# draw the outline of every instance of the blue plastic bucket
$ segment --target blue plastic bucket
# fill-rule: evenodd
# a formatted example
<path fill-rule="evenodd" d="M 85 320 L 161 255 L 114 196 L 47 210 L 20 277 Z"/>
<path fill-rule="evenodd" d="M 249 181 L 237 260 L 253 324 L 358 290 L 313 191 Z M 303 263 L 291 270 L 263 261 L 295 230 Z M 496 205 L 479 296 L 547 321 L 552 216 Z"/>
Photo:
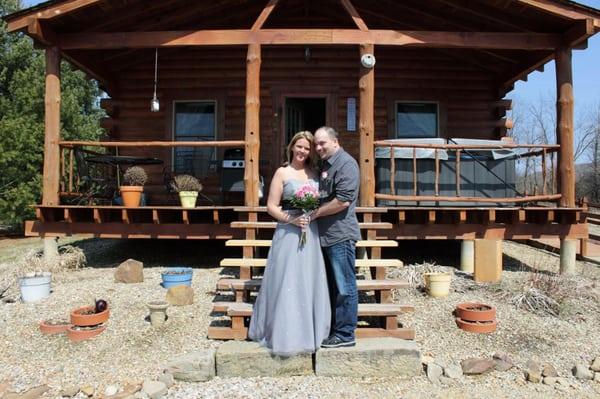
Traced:
<path fill-rule="evenodd" d="M 184 285 L 191 286 L 193 274 L 193 269 L 189 267 L 173 267 L 169 268 L 168 267 L 166 272 L 162 273 L 162 285 L 164 288 L 168 288 L 179 285 Z"/>

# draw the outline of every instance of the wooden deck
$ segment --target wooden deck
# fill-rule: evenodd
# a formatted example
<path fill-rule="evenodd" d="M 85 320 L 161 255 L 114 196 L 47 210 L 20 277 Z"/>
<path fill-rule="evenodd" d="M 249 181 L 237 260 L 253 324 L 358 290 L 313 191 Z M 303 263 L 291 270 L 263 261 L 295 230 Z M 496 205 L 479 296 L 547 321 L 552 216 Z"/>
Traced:
<path fill-rule="evenodd" d="M 56 205 L 56 206 L 36 206 L 37 221 L 26 221 L 25 230 L 27 236 L 65 236 L 79 234 L 103 238 L 209 239 L 245 239 L 239 227 L 254 227 L 258 238 L 269 239 L 275 225 L 264 207 L 207 206 L 189 209 L 173 206 L 147 206 L 136 208 L 128 208 L 120 206 L 84 206 Z M 538 207 L 365 207 L 356 209 L 362 228 L 377 226 L 375 238 L 379 240 L 422 239 L 554 239 L 561 238 L 578 239 L 587 238 L 588 232 L 585 209 L 581 208 L 552 208 Z M 248 213 L 256 214 L 256 221 L 248 221 Z"/>

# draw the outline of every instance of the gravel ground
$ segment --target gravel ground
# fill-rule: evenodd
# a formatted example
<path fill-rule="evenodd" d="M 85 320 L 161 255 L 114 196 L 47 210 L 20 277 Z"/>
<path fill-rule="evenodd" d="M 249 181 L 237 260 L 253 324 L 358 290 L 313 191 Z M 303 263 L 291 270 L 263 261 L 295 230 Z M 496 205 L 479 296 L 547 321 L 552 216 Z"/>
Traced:
<path fill-rule="evenodd" d="M 53 276 L 53 293 L 47 300 L 34 304 L 0 302 L 0 398 L 4 389 L 20 392 L 42 384 L 50 386 L 47 397 L 57 397 L 61 389 L 91 385 L 100 393 L 110 384 L 124 385 L 158 377 L 164 364 L 173 356 L 202 348 L 217 347 L 221 342 L 206 340 L 207 325 L 216 319 L 209 315 L 216 282 L 223 271 L 213 265 L 231 249 L 206 243 L 157 242 L 153 241 L 84 240 L 75 244 L 84 250 L 91 266 L 80 270 L 61 272 Z M 168 391 L 168 397 L 252 398 L 267 397 L 377 397 L 451 397 L 496 398 L 600 397 L 600 382 L 581 382 L 570 375 L 570 368 L 577 362 L 589 363 L 596 356 L 600 356 L 600 268 L 597 264 L 578 262 L 580 273 L 577 279 L 563 281 L 570 293 L 562 305 L 559 317 L 537 315 L 511 305 L 506 293 L 519 291 L 534 269 L 547 273 L 558 272 L 558 256 L 513 242 L 505 242 L 504 270 L 502 284 L 478 285 L 459 273 L 454 276 L 452 293 L 446 299 L 432 299 L 414 287 L 395 293 L 395 301 L 415 305 L 415 313 L 403 316 L 402 321 L 416 329 L 418 342 L 423 354 L 445 364 L 452 364 L 469 357 L 488 357 L 498 351 L 508 352 L 516 365 L 521 368 L 530 358 L 553 364 L 561 376 L 568 377 L 569 385 L 564 387 L 525 383 L 518 367 L 506 372 L 494 372 L 478 377 L 464 377 L 447 385 L 430 383 L 424 375 L 413 379 L 337 378 L 311 377 L 228 379 L 216 378 L 206 383 L 177 383 Z M 44 336 L 38 331 L 37 321 L 49 318 L 67 318 L 69 310 L 79 305 L 90 304 L 97 298 L 107 299 L 112 310 L 107 330 L 94 340 L 71 344 L 65 336 Z M 159 286 L 161 270 L 174 262 L 195 267 L 193 283 L 195 300 L 192 306 L 168 308 L 169 319 L 164 329 L 157 331 L 146 321 L 148 301 L 164 298 L 165 290 Z M 470 334 L 457 329 L 451 312 L 457 303 L 474 300 L 497 306 L 499 325 L 496 333 L 485 335 Z M 144 283 L 127 285 L 114 283 L 113 275 L 115 264 L 129 257 L 141 260 L 145 263 Z M 14 254 L 17 247 L 21 253 L 27 246 L 16 241 L 11 245 L 4 240 L 0 245 L 0 283 L 8 280 L 15 271 Z M 401 255 L 407 266 L 400 272 L 390 271 L 390 275 L 418 272 L 424 259 L 410 259 Z M 457 264 L 456 257 L 428 255 L 427 261 L 445 265 Z M 9 298 L 17 297 L 14 285 L 7 293 Z M 29 246 L 39 246 L 39 241 L 29 240 Z M 428 243 L 425 252 L 430 253 L 433 245 Z"/>

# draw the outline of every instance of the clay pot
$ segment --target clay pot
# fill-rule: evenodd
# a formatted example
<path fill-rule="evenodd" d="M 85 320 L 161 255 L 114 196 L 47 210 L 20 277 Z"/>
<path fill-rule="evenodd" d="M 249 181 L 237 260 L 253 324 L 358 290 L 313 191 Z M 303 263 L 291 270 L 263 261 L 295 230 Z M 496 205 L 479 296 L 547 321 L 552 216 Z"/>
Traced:
<path fill-rule="evenodd" d="M 105 330 L 105 326 L 85 327 L 80 328 L 79 326 L 69 326 L 67 330 L 67 335 L 70 340 L 74 342 L 86 340 L 100 334 Z"/>
<path fill-rule="evenodd" d="M 471 302 L 473 303 L 466 302 L 468 303 L 461 303 L 457 305 L 455 313 L 456 317 L 466 321 L 474 322 L 483 321 L 491 321 L 496 319 L 496 308 L 492 306 L 481 303 Z"/>
<path fill-rule="evenodd" d="M 142 198 L 143 186 L 120 186 L 120 191 L 122 199 L 123 205 L 126 207 L 139 207 Z"/>
<path fill-rule="evenodd" d="M 66 332 L 66 331 L 71 324 L 65 321 L 44 320 L 39 322 L 39 328 L 42 333 L 50 335 L 53 334 L 58 334 Z"/>
<path fill-rule="evenodd" d="M 463 330 L 470 332 L 477 333 L 489 333 L 495 331 L 497 326 L 497 322 L 495 319 L 491 321 L 485 321 L 475 322 L 467 321 L 457 317 L 455 320 L 458 327 Z"/>
<path fill-rule="evenodd" d="M 99 313 L 92 313 L 91 312 L 95 311 L 95 306 L 84 306 L 71 311 L 70 316 L 71 324 L 78 326 L 92 326 L 97 325 L 103 323 L 108 320 L 109 316 L 109 309 Z M 89 312 L 92 314 L 83 314 Z"/>
<path fill-rule="evenodd" d="M 169 303 L 165 301 L 152 301 L 147 304 L 150 312 L 150 320 L 153 327 L 161 327 L 165 322 L 167 317 L 166 312 L 167 308 L 169 307 Z"/>
<path fill-rule="evenodd" d="M 446 297 L 449 293 L 450 285 L 452 274 L 448 272 L 432 272 L 428 273 L 424 273 L 425 286 L 428 294 L 433 297 Z"/>

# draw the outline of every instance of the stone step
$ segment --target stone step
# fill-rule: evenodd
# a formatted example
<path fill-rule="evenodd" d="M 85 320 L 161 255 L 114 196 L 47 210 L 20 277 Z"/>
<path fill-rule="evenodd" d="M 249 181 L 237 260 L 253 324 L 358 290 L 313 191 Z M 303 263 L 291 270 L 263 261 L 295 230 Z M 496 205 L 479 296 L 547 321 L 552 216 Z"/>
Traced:
<path fill-rule="evenodd" d="M 236 239 L 226 240 L 226 246 L 233 247 L 270 247 L 272 240 L 252 240 Z M 363 247 L 379 248 L 386 247 L 398 247 L 398 242 L 393 240 L 360 240 L 356 242 L 356 248 Z"/>
<path fill-rule="evenodd" d="M 223 378 L 236 377 L 246 378 L 259 377 L 279 377 L 301 375 L 313 375 L 331 377 L 352 377 L 361 376 L 383 378 L 413 377 L 422 373 L 421 354 L 416 342 L 395 338 L 379 338 L 357 339 L 355 347 L 327 349 L 321 348 L 316 351 L 316 355 L 306 354 L 290 357 L 272 356 L 268 349 L 255 342 L 241 341 L 232 341 L 221 344 L 216 351 L 215 361 L 216 365 L 216 375 Z"/>
<path fill-rule="evenodd" d="M 410 305 L 369 303 L 370 304 L 358 304 L 358 316 L 396 316 L 408 312 L 414 312 L 414 306 Z M 213 302 L 213 312 L 225 313 L 229 316 L 237 316 L 248 317 L 252 315 L 253 304 L 242 302 Z"/>
<path fill-rule="evenodd" d="M 410 286 L 406 281 L 390 280 L 357 280 L 357 286 L 359 291 L 386 290 L 407 288 Z M 261 284 L 261 280 L 255 279 L 229 279 L 225 278 L 219 280 L 217 283 L 217 289 L 222 290 L 233 290 L 237 291 L 242 290 L 258 290 Z"/>
<path fill-rule="evenodd" d="M 267 258 L 223 258 L 220 263 L 220 267 L 266 267 Z M 402 261 L 395 259 L 356 259 L 356 267 L 402 267 L 403 265 Z"/>
<path fill-rule="evenodd" d="M 277 227 L 277 222 L 255 222 L 237 221 L 230 224 L 231 228 L 239 228 L 262 229 L 273 229 Z M 358 226 L 362 229 L 370 230 L 387 229 L 392 229 L 394 224 L 386 222 L 360 222 Z"/>

